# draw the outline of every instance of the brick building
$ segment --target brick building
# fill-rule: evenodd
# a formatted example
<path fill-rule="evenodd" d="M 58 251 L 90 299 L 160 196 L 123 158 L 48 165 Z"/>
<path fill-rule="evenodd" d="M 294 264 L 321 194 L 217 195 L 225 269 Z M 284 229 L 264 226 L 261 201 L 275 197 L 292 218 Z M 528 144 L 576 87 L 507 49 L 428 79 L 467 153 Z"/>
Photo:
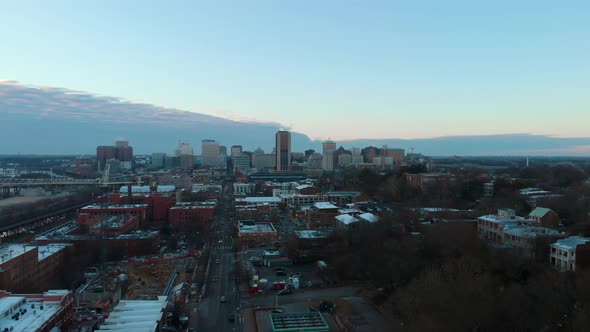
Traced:
<path fill-rule="evenodd" d="M 103 234 L 109 237 L 116 237 L 123 234 L 138 230 L 139 224 L 137 216 L 129 215 L 118 215 L 114 216 L 106 216 L 101 220 L 95 223 L 89 227 L 88 233 L 94 235 L 98 235 Z"/>
<path fill-rule="evenodd" d="M 260 244 L 262 243 L 269 244 L 278 240 L 277 232 L 272 223 L 253 223 L 252 225 L 248 225 L 240 223 L 238 229 L 238 238 L 241 244 L 250 246 Z"/>
<path fill-rule="evenodd" d="M 24 293 L 33 292 L 39 292 L 50 288 L 63 287 L 62 274 L 67 268 L 72 254 L 72 245 L 61 243 L 54 244 L 43 245 L 11 244 L 0 247 L 0 289 L 16 292 Z"/>
<path fill-rule="evenodd" d="M 103 215 L 132 215 L 137 216 L 140 228 L 144 228 L 148 227 L 151 220 L 151 210 L 149 204 L 108 204 L 110 205 L 102 204 L 94 204 L 83 207 L 78 211 L 82 214 L 86 214 L 90 216 L 85 218 L 97 218 L 94 216 Z"/>
<path fill-rule="evenodd" d="M 34 241 L 39 244 L 62 243 L 69 243 L 74 245 L 75 256 L 79 264 L 85 265 L 98 263 L 102 259 L 109 261 L 125 259 L 125 257 L 150 255 L 158 252 L 160 241 L 159 231 L 134 231 L 130 233 L 110 237 L 108 236 L 102 237 L 97 234 L 77 234 L 78 229 L 72 229 L 66 230 L 64 225 L 64 230 L 58 228 L 35 238 Z"/>
<path fill-rule="evenodd" d="M 321 230 L 296 230 L 289 239 L 287 254 L 294 262 L 313 262 L 322 259 L 328 249 L 327 245 L 331 234 L 329 231 Z"/>
<path fill-rule="evenodd" d="M 528 218 L 535 220 L 544 227 L 553 228 L 557 228 L 560 222 L 559 216 L 552 210 L 548 208 L 537 207 L 529 213 Z"/>
<path fill-rule="evenodd" d="M 215 202 L 208 201 L 204 202 L 182 202 L 176 204 L 169 209 L 169 224 L 176 226 L 189 226 L 192 224 L 208 224 L 213 220 L 217 203 Z"/>
<path fill-rule="evenodd" d="M 339 210 L 338 206 L 328 202 L 318 202 L 313 204 L 307 212 L 307 229 L 317 229 L 330 228 L 334 226 L 335 222 L 335 217 L 339 214 L 338 210 Z"/>

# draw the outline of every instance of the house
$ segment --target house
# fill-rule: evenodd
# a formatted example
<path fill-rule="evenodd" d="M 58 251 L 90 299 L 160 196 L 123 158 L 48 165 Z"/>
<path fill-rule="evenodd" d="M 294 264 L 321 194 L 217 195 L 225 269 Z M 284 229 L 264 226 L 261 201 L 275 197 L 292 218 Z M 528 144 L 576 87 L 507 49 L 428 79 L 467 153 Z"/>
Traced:
<path fill-rule="evenodd" d="M 544 227 L 553 228 L 557 228 L 560 222 L 559 216 L 552 210 L 548 208 L 537 207 L 529 213 L 528 218 L 534 220 L 538 223 Z"/>

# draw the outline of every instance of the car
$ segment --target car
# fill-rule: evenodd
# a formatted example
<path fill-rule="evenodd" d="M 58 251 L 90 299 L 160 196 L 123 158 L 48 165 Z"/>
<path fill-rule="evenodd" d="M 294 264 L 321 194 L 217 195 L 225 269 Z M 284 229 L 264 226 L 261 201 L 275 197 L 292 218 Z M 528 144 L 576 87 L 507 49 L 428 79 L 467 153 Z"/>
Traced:
<path fill-rule="evenodd" d="M 213 282 L 217 282 L 218 281 L 218 277 L 216 276 L 215 275 L 212 279 Z"/>
<path fill-rule="evenodd" d="M 285 311 L 286 310 L 279 308 L 275 308 L 277 309 L 273 309 L 272 312 L 273 313 L 284 313 Z"/>
<path fill-rule="evenodd" d="M 216 264 L 220 264 L 220 259 L 216 259 L 215 262 Z"/>
<path fill-rule="evenodd" d="M 275 271 L 276 275 L 279 276 L 283 276 L 287 275 L 286 271 L 282 270 L 277 270 L 279 271 Z"/>
<path fill-rule="evenodd" d="M 232 322 L 235 320 L 235 316 L 232 314 L 231 313 L 228 317 L 228 319 L 231 323 Z"/>
<path fill-rule="evenodd" d="M 221 296 L 220 298 L 220 302 L 223 303 L 227 302 L 226 301 L 226 300 L 225 296 Z"/>

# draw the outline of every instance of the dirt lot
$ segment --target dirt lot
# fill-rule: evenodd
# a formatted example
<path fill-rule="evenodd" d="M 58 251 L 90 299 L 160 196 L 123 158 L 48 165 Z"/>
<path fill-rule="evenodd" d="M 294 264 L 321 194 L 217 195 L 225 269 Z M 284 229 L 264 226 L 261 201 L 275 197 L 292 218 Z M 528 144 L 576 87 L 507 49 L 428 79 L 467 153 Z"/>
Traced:
<path fill-rule="evenodd" d="M 129 284 L 127 294 L 127 299 L 144 299 L 156 296 L 161 295 L 177 265 L 182 263 L 182 259 L 171 259 L 155 262 L 130 262 L 123 268 L 124 272 L 129 278 Z M 181 269 L 180 274 L 175 283 L 177 285 L 185 281 L 188 277 L 183 268 Z"/>

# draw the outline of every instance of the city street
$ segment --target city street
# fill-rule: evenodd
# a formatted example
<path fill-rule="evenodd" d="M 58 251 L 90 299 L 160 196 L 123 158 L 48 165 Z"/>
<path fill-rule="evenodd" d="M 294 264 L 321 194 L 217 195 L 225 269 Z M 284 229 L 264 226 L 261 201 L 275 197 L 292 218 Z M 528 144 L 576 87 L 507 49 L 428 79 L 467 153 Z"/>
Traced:
<path fill-rule="evenodd" d="M 218 211 L 210 233 L 210 263 L 207 277 L 205 294 L 199 304 L 198 331 L 237 331 L 241 330 L 238 310 L 240 301 L 238 285 L 236 280 L 238 275 L 236 270 L 235 251 L 235 222 L 233 217 L 234 201 L 231 187 L 225 187 L 220 197 Z"/>

